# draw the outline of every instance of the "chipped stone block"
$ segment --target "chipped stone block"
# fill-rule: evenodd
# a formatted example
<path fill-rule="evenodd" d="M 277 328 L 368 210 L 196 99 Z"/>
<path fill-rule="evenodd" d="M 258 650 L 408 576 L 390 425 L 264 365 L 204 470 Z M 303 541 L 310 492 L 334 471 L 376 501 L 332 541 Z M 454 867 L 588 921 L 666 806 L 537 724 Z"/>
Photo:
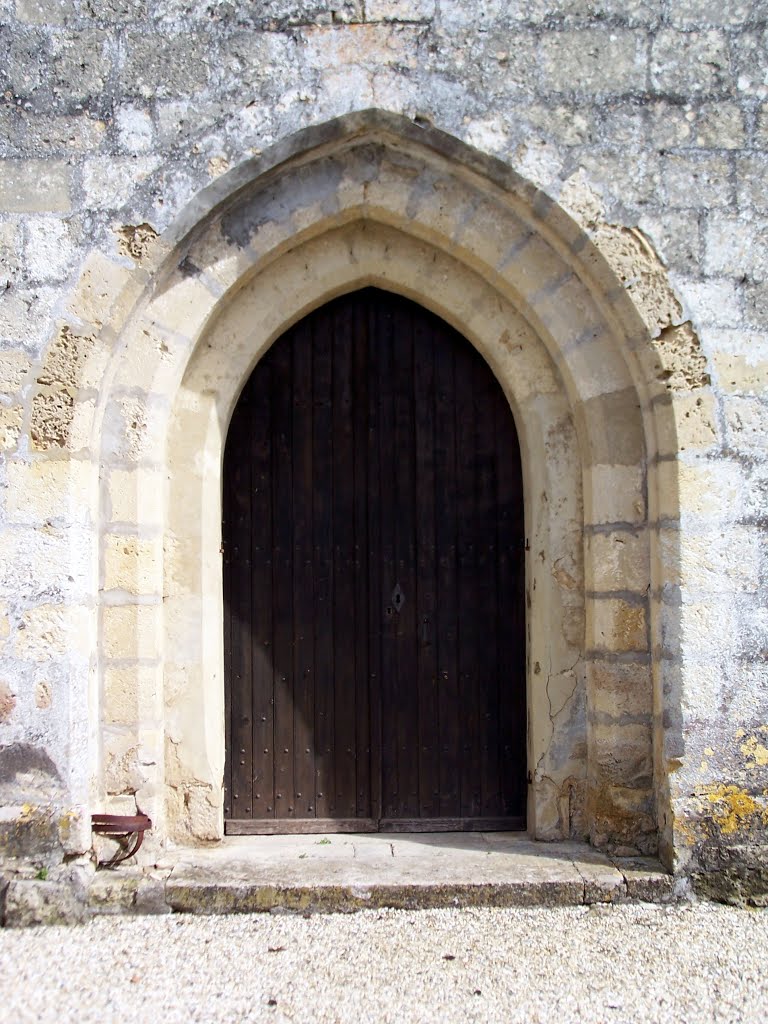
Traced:
<path fill-rule="evenodd" d="M 12 880 L 8 885 L 5 896 L 4 923 L 6 927 L 27 927 L 35 925 L 51 925 L 74 924 L 82 922 L 86 916 L 86 906 L 79 894 L 71 884 L 46 881 L 20 880 Z"/>
<path fill-rule="evenodd" d="M 151 225 L 144 223 L 139 225 L 127 225 L 117 229 L 119 240 L 119 249 L 122 254 L 128 256 L 139 264 L 152 249 L 152 243 L 158 234 Z"/>

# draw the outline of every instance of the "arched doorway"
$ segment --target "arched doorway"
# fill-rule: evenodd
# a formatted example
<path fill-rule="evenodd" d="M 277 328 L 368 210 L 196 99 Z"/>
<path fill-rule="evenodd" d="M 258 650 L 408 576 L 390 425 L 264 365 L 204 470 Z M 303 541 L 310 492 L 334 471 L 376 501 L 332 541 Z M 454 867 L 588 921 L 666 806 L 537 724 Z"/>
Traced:
<path fill-rule="evenodd" d="M 310 314 L 282 336 L 256 366 L 234 410 L 225 447 L 223 494 L 224 618 L 226 717 L 225 818 L 229 834 L 254 832 L 524 828 L 526 781 L 524 538 L 520 451 L 510 406 L 490 368 L 472 346 L 446 323 L 408 299 L 370 287 L 342 296 Z"/>

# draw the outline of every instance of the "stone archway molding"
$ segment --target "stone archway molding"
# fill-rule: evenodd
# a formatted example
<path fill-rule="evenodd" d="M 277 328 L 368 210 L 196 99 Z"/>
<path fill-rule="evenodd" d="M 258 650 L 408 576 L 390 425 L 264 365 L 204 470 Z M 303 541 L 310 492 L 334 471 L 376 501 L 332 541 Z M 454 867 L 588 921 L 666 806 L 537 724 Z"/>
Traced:
<path fill-rule="evenodd" d="M 54 383 L 38 391 L 38 449 L 50 448 L 52 432 L 98 472 L 98 657 L 91 693 L 90 751 L 98 782 L 90 797 L 120 811 L 138 806 L 158 823 L 155 840 L 206 841 L 220 837 L 223 722 L 221 663 L 220 467 L 227 422 L 241 388 L 260 355 L 291 323 L 336 295 L 369 284 L 402 293 L 442 316 L 475 344 L 492 367 L 510 400 L 521 440 L 526 488 L 530 803 L 531 830 L 540 838 L 588 837 L 604 849 L 647 852 L 673 847 L 664 757 L 677 714 L 663 703 L 657 595 L 670 566 L 658 560 L 659 503 L 656 467 L 676 451 L 676 425 L 647 327 L 621 283 L 582 229 L 555 203 L 504 165 L 443 134 L 380 111 L 363 111 L 305 131 L 223 176 L 201 193 L 135 267 L 87 267 L 65 333 L 61 330 L 50 352 L 64 352 L 74 382 L 64 394 Z"/>

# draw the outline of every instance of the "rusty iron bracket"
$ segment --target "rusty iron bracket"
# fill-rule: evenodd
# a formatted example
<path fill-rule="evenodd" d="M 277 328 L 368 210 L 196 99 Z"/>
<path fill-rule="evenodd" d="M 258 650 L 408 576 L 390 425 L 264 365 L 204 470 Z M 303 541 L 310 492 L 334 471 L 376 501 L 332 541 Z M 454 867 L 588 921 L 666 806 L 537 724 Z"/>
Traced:
<path fill-rule="evenodd" d="M 121 849 L 109 860 L 99 864 L 100 867 L 113 867 L 135 855 L 141 846 L 143 841 L 145 831 L 151 829 L 152 823 L 149 817 L 141 814 L 132 816 L 124 815 L 100 814 L 93 814 L 91 819 L 92 823 L 92 830 L 97 834 L 107 836 L 117 841 Z"/>

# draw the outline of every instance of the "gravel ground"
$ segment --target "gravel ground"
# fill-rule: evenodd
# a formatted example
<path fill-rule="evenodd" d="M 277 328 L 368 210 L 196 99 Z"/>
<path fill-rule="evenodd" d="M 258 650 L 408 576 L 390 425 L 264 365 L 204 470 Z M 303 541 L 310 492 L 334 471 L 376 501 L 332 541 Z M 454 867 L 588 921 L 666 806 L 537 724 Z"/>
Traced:
<path fill-rule="evenodd" d="M 0 930 L 0 1020 L 12 1022 L 191 1022 L 240 1021 L 343 1022 L 554 1022 L 652 1022 L 767 1021 L 768 1011 L 768 911 L 747 911 L 705 904 L 670 908 L 643 905 L 593 908 L 372 911 L 346 916 L 249 915 L 224 917 L 99 918 L 82 927 Z"/>

